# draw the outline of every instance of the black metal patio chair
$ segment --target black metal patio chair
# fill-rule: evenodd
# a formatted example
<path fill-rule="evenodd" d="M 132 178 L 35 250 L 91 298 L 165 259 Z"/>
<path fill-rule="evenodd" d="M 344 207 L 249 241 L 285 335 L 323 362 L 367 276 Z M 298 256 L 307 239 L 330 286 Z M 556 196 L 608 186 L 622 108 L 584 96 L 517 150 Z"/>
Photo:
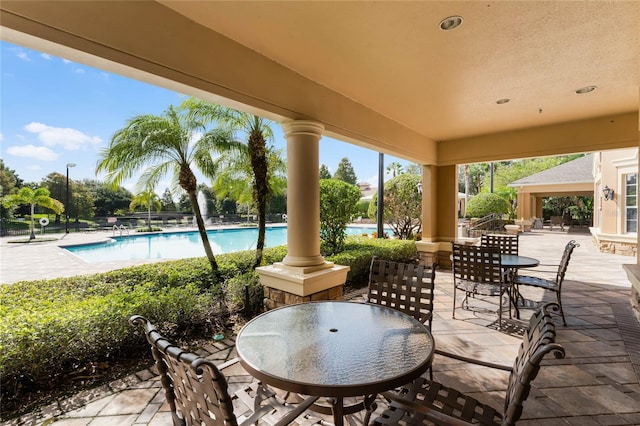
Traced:
<path fill-rule="evenodd" d="M 456 390 L 431 380 L 421 377 L 404 387 L 398 392 L 386 392 L 382 395 L 389 401 L 388 406 L 379 417 L 374 420 L 374 425 L 421 425 L 425 424 L 450 425 L 467 425 L 472 424 L 495 425 L 515 425 L 522 415 L 523 405 L 530 392 L 531 383 L 536 377 L 540 368 L 540 363 L 546 354 L 551 353 L 558 359 L 564 358 L 565 354 L 563 347 L 555 342 L 556 332 L 549 310 L 559 310 L 559 305 L 551 303 L 540 307 L 531 317 L 517 356 L 512 367 L 490 363 L 436 350 L 437 354 L 478 365 L 510 372 L 504 405 L 502 409 L 494 408 Z"/>
<path fill-rule="evenodd" d="M 556 272 L 555 279 L 547 279 L 536 276 L 524 275 L 518 274 L 514 276 L 513 281 L 515 287 L 516 299 L 523 299 L 519 291 L 519 286 L 530 286 L 544 289 L 555 293 L 564 327 L 567 325 L 562 305 L 561 296 L 562 285 L 568 266 L 572 254 L 574 249 L 580 245 L 574 240 L 570 240 L 565 246 L 561 260 Z"/>
<path fill-rule="evenodd" d="M 147 319 L 136 314 L 129 319 L 131 324 L 142 328 L 150 345 L 170 409 L 174 426 L 204 425 L 209 426 L 231 426 L 256 424 L 281 425 L 293 424 L 302 425 L 318 424 L 321 420 L 304 412 L 318 399 L 310 398 L 303 403 L 296 405 L 286 404 L 279 401 L 274 392 L 257 381 L 242 385 L 232 396 L 229 392 L 227 380 L 221 371 L 237 363 L 237 358 L 229 361 L 218 367 L 211 361 L 204 359 L 173 344 L 159 333 Z"/>
<path fill-rule="evenodd" d="M 456 290 L 462 290 L 466 294 L 461 304 L 463 308 L 469 308 L 469 299 L 478 295 L 499 297 L 498 310 L 498 325 L 502 328 L 502 299 L 504 295 L 509 295 L 508 289 L 509 283 L 501 264 L 500 249 L 494 246 L 484 247 L 452 243 L 452 258 L 454 281 L 453 306 L 452 315 L 455 319 L 456 301 Z"/>
<path fill-rule="evenodd" d="M 436 263 L 430 267 L 422 265 L 383 260 L 373 256 L 370 268 L 368 291 L 366 298 L 367 302 L 389 307 L 410 315 L 427 326 L 431 330 L 434 294 Z"/>
<path fill-rule="evenodd" d="M 499 248 L 501 253 L 505 254 L 518 255 L 519 247 L 519 235 L 495 234 L 485 234 L 481 236 L 481 246 L 485 247 L 490 246 L 494 246 Z"/>

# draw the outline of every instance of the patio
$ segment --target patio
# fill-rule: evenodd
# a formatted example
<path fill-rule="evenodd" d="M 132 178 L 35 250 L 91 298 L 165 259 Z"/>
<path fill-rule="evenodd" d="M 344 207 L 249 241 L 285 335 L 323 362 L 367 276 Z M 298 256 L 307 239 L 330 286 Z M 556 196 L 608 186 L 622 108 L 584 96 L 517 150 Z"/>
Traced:
<path fill-rule="evenodd" d="M 567 241 L 574 238 L 580 245 L 573 254 L 564 285 L 563 300 L 568 326 L 557 324 L 558 340 L 566 349 L 566 359 L 546 358 L 526 403 L 521 425 L 577 424 L 582 425 L 623 425 L 640 424 L 640 326 L 631 312 L 629 301 L 630 286 L 620 264 L 633 262 L 633 258 L 599 253 L 594 247 L 588 234 L 538 231 L 521 234 L 520 251 L 522 255 L 539 258 L 543 264 L 556 264 Z M 152 370 L 145 370 L 100 388 L 89 390 L 45 408 L 40 412 L 10 421 L 4 425 L 48 424 L 55 419 L 55 424 L 63 426 L 98 425 L 170 425 L 171 420 L 159 382 Z M 438 348 L 486 360 L 511 365 L 518 348 L 521 337 L 497 331 L 495 313 L 483 310 L 482 302 L 475 299 L 472 305 L 475 311 L 457 310 L 455 320 L 451 319 L 452 278 L 450 270 L 438 270 L 436 277 L 436 299 L 433 332 Z M 455 387 L 497 407 L 501 407 L 507 378 L 507 373 L 489 371 L 480 367 L 471 367 L 436 356 L 433 366 L 436 380 Z M 233 338 L 201 347 L 200 354 L 222 362 L 235 356 Z M 237 363 L 227 374 L 231 383 L 247 382 L 251 379 Z M 552 300 L 539 289 L 526 288 L 525 297 L 534 300 Z M 362 290 L 346 295 L 350 300 L 362 301 Z M 527 317 L 531 311 L 523 308 L 523 316 Z"/>

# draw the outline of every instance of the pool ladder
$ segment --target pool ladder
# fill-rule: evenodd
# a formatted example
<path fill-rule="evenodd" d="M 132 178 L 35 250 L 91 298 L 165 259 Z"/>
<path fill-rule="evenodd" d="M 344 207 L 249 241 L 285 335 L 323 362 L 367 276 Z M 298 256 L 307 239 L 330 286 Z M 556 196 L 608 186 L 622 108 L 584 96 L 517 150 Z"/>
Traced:
<path fill-rule="evenodd" d="M 115 236 L 118 231 L 121 238 L 123 235 L 123 231 L 126 232 L 126 235 L 129 236 L 129 231 L 127 227 L 123 225 L 117 226 L 119 225 L 114 225 L 112 229 L 113 233 L 113 236 Z"/>

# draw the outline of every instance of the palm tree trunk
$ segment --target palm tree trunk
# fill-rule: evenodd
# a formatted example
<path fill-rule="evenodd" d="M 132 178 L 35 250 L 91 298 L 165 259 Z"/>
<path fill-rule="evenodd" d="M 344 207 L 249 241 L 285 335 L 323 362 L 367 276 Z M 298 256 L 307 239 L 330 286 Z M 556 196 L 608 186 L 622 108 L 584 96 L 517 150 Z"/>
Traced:
<path fill-rule="evenodd" d="M 196 221 L 200 235 L 202 240 L 206 255 L 208 259 L 212 269 L 214 272 L 218 270 L 218 265 L 210 245 L 204 222 L 201 213 L 198 203 L 197 199 L 196 190 L 189 190 L 188 194 L 193 210 Z"/>
<path fill-rule="evenodd" d="M 262 262 L 266 231 L 266 213 L 269 194 L 267 161 L 266 158 L 266 143 L 261 133 L 251 134 L 248 143 L 251 163 L 255 179 L 255 184 L 253 196 L 257 206 L 258 212 L 258 237 L 256 247 L 256 254 L 253 267 L 254 269 L 260 266 Z"/>

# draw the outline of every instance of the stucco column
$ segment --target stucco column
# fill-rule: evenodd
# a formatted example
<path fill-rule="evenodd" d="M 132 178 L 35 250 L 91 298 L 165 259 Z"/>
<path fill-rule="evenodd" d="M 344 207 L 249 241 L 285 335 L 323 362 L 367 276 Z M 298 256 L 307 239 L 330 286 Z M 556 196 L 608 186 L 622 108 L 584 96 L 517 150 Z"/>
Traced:
<path fill-rule="evenodd" d="M 319 123 L 308 121 L 293 121 L 282 124 L 287 144 L 287 212 L 288 232 L 287 236 L 288 252 L 283 262 L 287 266 L 306 266 L 323 265 L 324 259 L 320 253 L 320 241 L 319 237 L 320 227 L 319 198 L 319 143 L 324 127 Z"/>
<path fill-rule="evenodd" d="M 457 177 L 457 165 L 436 167 L 432 165 L 423 165 L 422 170 L 422 240 L 416 243 L 421 258 L 421 262 L 428 263 L 438 262 L 441 266 L 450 266 L 448 256 L 451 252 L 451 241 L 458 240 L 457 198 L 458 194 Z"/>
<path fill-rule="evenodd" d="M 319 177 L 319 142 L 324 128 L 322 124 L 311 121 L 290 121 L 282 124 L 287 143 L 287 214 L 288 230 L 287 234 L 288 252 L 282 262 L 256 269 L 265 290 L 265 305 L 270 308 L 313 300 L 334 300 L 342 298 L 342 288 L 350 267 L 333 264 L 324 260 L 320 253 L 320 210 Z"/>

